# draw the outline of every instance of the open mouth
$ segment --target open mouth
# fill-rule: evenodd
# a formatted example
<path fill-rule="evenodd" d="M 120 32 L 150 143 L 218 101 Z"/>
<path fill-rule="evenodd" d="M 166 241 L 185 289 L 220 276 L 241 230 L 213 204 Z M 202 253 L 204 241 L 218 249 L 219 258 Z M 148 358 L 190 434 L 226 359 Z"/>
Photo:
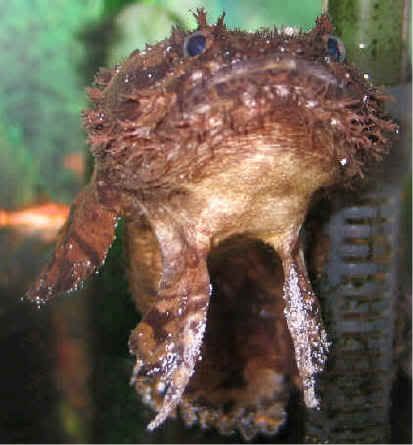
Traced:
<path fill-rule="evenodd" d="M 283 294 L 284 276 L 280 258 L 271 247 L 256 239 L 240 235 L 225 239 L 212 249 L 208 256 L 208 270 L 212 286 L 212 292 L 207 315 L 206 330 L 203 338 L 200 357 L 178 405 L 178 410 L 187 426 L 200 425 L 203 429 L 215 428 L 222 434 L 230 434 L 239 431 L 246 440 L 250 440 L 257 434 L 275 434 L 285 424 L 287 417 L 286 411 L 291 394 L 300 386 L 293 345 L 285 318 Z M 135 385 L 143 400 L 157 410 L 161 408 L 166 390 L 156 375 L 152 376 L 136 378 Z M 145 272 L 153 275 L 154 265 L 160 266 L 160 259 L 153 233 L 147 229 L 146 234 L 148 242 L 153 248 L 150 258 L 151 268 Z M 138 251 L 145 250 L 144 244 L 140 244 Z M 140 242 L 144 239 L 141 231 Z M 145 292 L 151 291 L 148 287 Z"/>
<path fill-rule="evenodd" d="M 187 425 L 198 423 L 203 427 L 213 426 L 225 435 L 239 429 L 244 438 L 250 439 L 258 433 L 275 434 L 286 419 L 286 407 L 292 386 L 298 377 L 292 343 L 283 312 L 284 306 L 282 295 L 284 277 L 280 259 L 270 247 L 259 241 L 238 235 L 224 241 L 212 250 L 208 258 L 208 267 L 213 288 L 207 319 L 207 326 L 202 349 L 202 357 L 187 387 L 180 405 L 182 417 Z"/>

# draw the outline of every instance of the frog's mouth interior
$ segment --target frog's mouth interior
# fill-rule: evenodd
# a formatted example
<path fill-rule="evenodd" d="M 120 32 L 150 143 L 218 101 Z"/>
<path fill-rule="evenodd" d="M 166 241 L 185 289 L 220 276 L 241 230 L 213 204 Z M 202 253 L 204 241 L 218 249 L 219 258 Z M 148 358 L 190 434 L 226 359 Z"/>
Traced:
<path fill-rule="evenodd" d="M 224 241 L 212 250 L 208 258 L 208 267 L 213 288 L 207 319 L 207 326 L 203 344 L 202 357 L 186 389 L 181 406 L 184 421 L 189 425 L 200 423 L 203 427 L 214 426 L 222 433 L 228 433 L 239 429 L 245 438 L 251 438 L 258 432 L 274 434 L 286 420 L 286 408 L 293 384 L 298 380 L 293 347 L 283 312 L 284 306 L 282 291 L 284 278 L 280 259 L 273 249 L 260 241 L 241 236 L 237 236 Z"/>

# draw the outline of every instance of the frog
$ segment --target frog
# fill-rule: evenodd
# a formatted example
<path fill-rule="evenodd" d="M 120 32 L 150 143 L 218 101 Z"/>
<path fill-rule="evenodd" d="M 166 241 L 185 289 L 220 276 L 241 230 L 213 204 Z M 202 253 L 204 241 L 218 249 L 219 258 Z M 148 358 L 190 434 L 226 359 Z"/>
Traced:
<path fill-rule="evenodd" d="M 118 66 L 99 71 L 89 92 L 90 106 L 82 115 L 95 165 L 93 175 L 72 204 L 70 214 L 59 235 L 53 256 L 25 297 L 39 306 L 60 294 L 76 290 L 102 267 L 115 237 L 118 220 L 124 220 L 128 278 L 132 297 L 142 318 L 129 337 L 129 349 L 135 361 L 130 382 L 144 402 L 156 412 L 147 429 L 154 430 L 179 412 L 186 426 L 200 425 L 227 434 L 239 431 L 247 441 L 259 433 L 276 434 L 286 421 L 286 407 L 292 387 L 297 388 L 308 409 L 319 408 L 318 379 L 326 365 L 330 343 L 323 321 L 322 308 L 310 281 L 303 252 L 302 228 L 314 197 L 321 192 L 350 187 L 365 176 L 371 166 L 387 154 L 398 127 L 383 111 L 387 96 L 345 59 L 345 49 L 326 13 L 317 18 L 314 28 L 306 32 L 289 27 L 248 32 L 226 27 L 224 13 L 211 25 L 203 8 L 195 11 L 196 30 L 174 27 L 168 39 L 135 51 Z"/>

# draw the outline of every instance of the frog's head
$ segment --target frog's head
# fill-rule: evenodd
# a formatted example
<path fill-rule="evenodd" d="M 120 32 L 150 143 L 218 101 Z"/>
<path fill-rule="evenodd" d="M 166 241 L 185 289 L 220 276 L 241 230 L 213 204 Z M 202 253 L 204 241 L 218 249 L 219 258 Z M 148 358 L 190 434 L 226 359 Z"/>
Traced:
<path fill-rule="evenodd" d="M 169 38 L 142 51 L 134 51 L 117 69 L 100 72 L 90 93 L 94 106 L 85 113 L 85 121 L 97 167 L 97 177 L 103 198 L 118 203 L 117 192 L 158 193 L 178 187 L 185 182 L 197 179 L 209 170 L 204 168 L 216 156 L 228 157 L 229 150 L 235 158 L 241 151 L 243 137 L 270 131 L 272 140 L 287 138 L 289 149 L 303 152 L 303 156 L 314 153 L 314 162 L 323 157 L 331 160 L 331 182 L 344 183 L 362 173 L 369 160 L 380 158 L 386 150 L 389 138 L 396 128 L 382 114 L 384 97 L 350 64 L 345 61 L 345 49 L 340 39 L 332 34 L 333 28 L 326 14 L 320 17 L 314 29 L 306 33 L 289 28 L 247 32 L 227 29 L 222 15 L 214 25 L 208 25 L 203 9 L 195 14 L 199 28 L 188 33 L 176 27 Z"/>

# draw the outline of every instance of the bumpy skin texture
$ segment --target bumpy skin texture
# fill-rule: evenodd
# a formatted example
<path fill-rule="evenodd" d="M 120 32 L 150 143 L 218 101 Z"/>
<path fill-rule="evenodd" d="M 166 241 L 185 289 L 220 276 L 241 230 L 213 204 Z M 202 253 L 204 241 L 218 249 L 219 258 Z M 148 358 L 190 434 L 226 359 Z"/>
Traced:
<path fill-rule="evenodd" d="M 319 18 L 312 32 L 294 34 L 269 29 L 254 33 L 227 30 L 223 15 L 214 26 L 207 24 L 205 11 L 197 11 L 198 33 L 205 37 L 206 47 L 199 55 L 190 56 L 184 47 L 192 33 L 175 28 L 170 38 L 141 52 L 135 51 L 117 69 L 101 71 L 89 93 L 93 106 L 83 115 L 95 161 L 95 175 L 73 206 L 72 214 L 61 235 L 54 258 L 27 295 L 38 304 L 79 285 L 102 264 L 113 238 L 117 217 L 125 218 L 131 290 L 144 318 L 130 336 L 130 352 L 137 357 L 131 383 L 157 413 L 149 428 L 156 428 L 179 407 L 187 425 L 215 426 L 224 433 L 239 429 L 248 439 L 258 432 L 274 433 L 283 421 L 288 389 L 285 377 L 301 385 L 306 405 L 317 408 L 316 377 L 324 368 L 329 346 L 317 299 L 311 288 L 301 250 L 299 233 L 314 193 L 329 187 L 345 185 L 362 174 L 367 163 L 382 157 L 396 128 L 381 112 L 384 97 L 364 80 L 354 67 L 334 60 L 327 52 L 327 41 L 333 29 L 326 15 Z M 218 291 L 210 282 L 209 272 L 214 270 L 216 281 L 232 279 Z M 279 257 L 263 258 L 257 240 Z M 219 337 L 215 332 L 227 323 L 229 333 Z M 227 260 L 219 260 L 211 250 L 217 247 Z M 239 265 L 228 275 L 230 261 Z M 217 303 L 209 308 L 211 292 Z M 258 290 L 247 294 L 252 282 Z M 237 263 L 247 248 L 248 256 Z"/>

